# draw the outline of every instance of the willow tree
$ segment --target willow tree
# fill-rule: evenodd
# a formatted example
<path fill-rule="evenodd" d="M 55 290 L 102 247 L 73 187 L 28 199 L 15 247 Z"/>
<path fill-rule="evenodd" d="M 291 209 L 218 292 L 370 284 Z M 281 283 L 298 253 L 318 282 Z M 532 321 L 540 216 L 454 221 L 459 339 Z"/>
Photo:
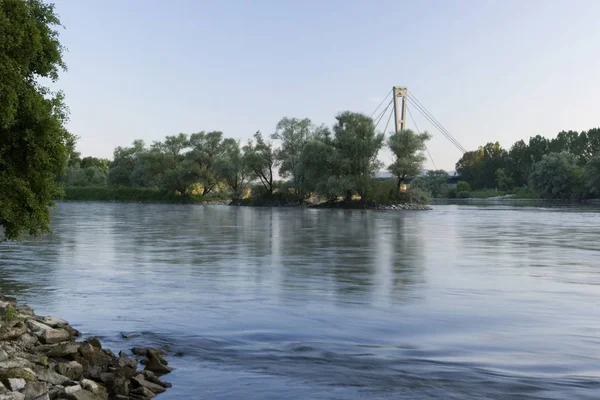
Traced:
<path fill-rule="evenodd" d="M 53 91 L 39 82 L 46 80 L 57 81 L 60 71 L 66 69 L 62 58 L 63 50 L 57 29 L 61 25 L 53 6 L 39 0 L 1 0 L 0 6 L 0 231 L 4 231 L 3 238 L 16 239 L 22 231 L 37 234 L 49 230 L 49 208 L 60 189 L 55 177 L 63 175 L 68 159 L 68 146 L 72 138 L 65 127 L 67 112 L 62 93 Z"/>
<path fill-rule="evenodd" d="M 416 133 L 410 130 L 405 130 L 396 133 L 389 137 L 387 143 L 394 156 L 394 162 L 387 168 L 396 178 L 398 191 L 405 179 L 419 175 L 423 168 L 423 165 L 426 159 L 424 152 L 426 149 L 426 142 L 432 137 L 428 132 Z"/>

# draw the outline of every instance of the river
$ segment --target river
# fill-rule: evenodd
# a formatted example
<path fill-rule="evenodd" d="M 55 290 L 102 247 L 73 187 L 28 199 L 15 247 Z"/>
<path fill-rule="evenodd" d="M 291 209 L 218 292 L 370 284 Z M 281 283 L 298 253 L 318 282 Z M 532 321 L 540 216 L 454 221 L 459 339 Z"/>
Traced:
<path fill-rule="evenodd" d="M 168 346 L 174 372 L 165 378 L 175 385 L 159 399 L 599 399 L 600 395 L 600 216 L 599 209 L 436 205 L 433 211 L 417 212 L 235 208 L 225 206 L 59 203 L 52 214 L 53 234 L 0 245 L 0 290 L 32 306 L 40 314 L 63 316 L 84 333 L 99 335 L 107 346 L 117 351 L 139 345 Z M 121 333 L 141 332 L 140 338 L 122 339 Z"/>

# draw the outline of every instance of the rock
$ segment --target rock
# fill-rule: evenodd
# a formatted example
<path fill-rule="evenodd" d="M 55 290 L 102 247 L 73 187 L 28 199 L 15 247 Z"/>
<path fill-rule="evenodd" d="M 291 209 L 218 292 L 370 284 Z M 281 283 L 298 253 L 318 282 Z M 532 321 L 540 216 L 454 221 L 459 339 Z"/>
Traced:
<path fill-rule="evenodd" d="M 81 364 L 76 361 L 72 361 L 68 362 L 62 362 L 58 364 L 57 368 L 57 372 L 69 378 L 77 381 L 81 379 L 83 375 L 83 368 Z"/>
<path fill-rule="evenodd" d="M 126 339 L 129 339 L 138 337 L 142 336 L 142 334 L 138 332 L 133 332 L 131 333 L 122 333 L 122 337 Z"/>
<path fill-rule="evenodd" d="M 41 323 L 42 322 L 47 325 L 54 328 L 59 327 L 61 327 L 69 325 L 67 321 L 63 319 L 57 317 L 51 316 L 46 316 L 41 319 Z"/>
<path fill-rule="evenodd" d="M 68 400 L 103 400 L 103 398 L 96 395 L 95 394 L 83 389 L 80 390 L 67 396 Z M 124 399 L 129 399 L 129 397 L 125 395 Z"/>
<path fill-rule="evenodd" d="M 156 394 L 159 394 L 165 392 L 166 390 L 164 387 L 158 384 L 151 382 L 147 381 L 142 374 L 139 374 L 131 379 L 131 380 L 135 385 L 144 387 Z"/>
<path fill-rule="evenodd" d="M 36 398 L 33 400 L 51 400 L 49 394 L 50 393 L 47 393 L 43 394 L 43 395 Z"/>
<path fill-rule="evenodd" d="M 158 358 L 154 357 L 150 357 L 147 362 L 145 366 L 145 370 L 148 370 L 158 374 L 165 374 L 169 373 L 173 370 L 172 368 L 167 366 L 161 362 Z"/>
<path fill-rule="evenodd" d="M 92 393 L 100 398 L 104 400 L 108 400 L 108 394 L 106 388 L 91 380 L 85 379 L 84 378 L 81 382 L 81 386 L 86 390 Z"/>
<path fill-rule="evenodd" d="M 119 395 L 123 395 L 128 396 L 130 389 L 130 383 L 129 378 L 124 377 L 113 373 L 102 373 L 102 380 L 105 384 L 109 395 L 111 398 Z"/>
<path fill-rule="evenodd" d="M 0 396 L 0 400 L 25 400 L 25 395 L 21 394 L 23 393 L 15 392 L 9 392 L 11 393 L 1 394 Z"/>
<path fill-rule="evenodd" d="M 31 361 L 21 358 L 19 358 L 15 357 L 15 358 L 0 362 L 0 369 L 21 368 L 33 368 L 33 364 Z"/>
<path fill-rule="evenodd" d="M 34 334 L 42 343 L 47 344 L 52 344 L 61 342 L 69 340 L 72 336 L 66 330 L 62 329 L 55 329 L 48 326 L 40 322 L 36 321 L 32 319 L 27 319 L 27 325 Z"/>
<path fill-rule="evenodd" d="M 156 395 L 146 387 L 141 386 L 135 389 L 130 392 L 131 394 L 141 396 L 147 398 L 154 398 Z"/>
<path fill-rule="evenodd" d="M 85 343 L 79 347 L 79 352 L 84 359 L 92 365 L 97 366 L 107 366 L 111 364 L 113 358 L 104 351 L 91 345 L 90 343 Z"/>
<path fill-rule="evenodd" d="M 6 386 L 12 391 L 20 391 L 25 388 L 27 382 L 24 379 L 20 378 L 8 378 L 7 380 L 7 384 Z"/>
<path fill-rule="evenodd" d="M 49 383 L 53 385 L 62 385 L 66 383 L 70 378 L 55 372 L 47 368 L 41 368 L 37 367 L 35 371 L 37 376 L 38 380 Z"/>
<path fill-rule="evenodd" d="M 9 378 L 21 378 L 27 381 L 35 381 L 36 377 L 35 373 L 29 368 L 9 368 L 7 369 L 0 369 L 0 381 L 5 384 Z"/>
<path fill-rule="evenodd" d="M 7 353 L 4 349 L 0 349 L 0 362 L 4 361 L 8 358 L 8 354 Z"/>
<path fill-rule="evenodd" d="M 169 388 L 172 387 L 172 384 L 165 382 L 161 381 L 152 371 L 146 370 L 142 372 L 142 373 L 145 379 L 150 382 L 160 385 L 165 388 Z"/>
<path fill-rule="evenodd" d="M 68 342 L 60 343 L 56 345 L 51 349 L 47 352 L 48 357 L 61 358 L 74 354 L 78 353 L 80 347 L 80 343 Z"/>
<path fill-rule="evenodd" d="M 22 393 L 25 395 L 25 400 L 35 400 L 44 396 L 48 394 L 48 387 L 45 383 L 39 382 L 28 382 L 25 388 Z"/>
<path fill-rule="evenodd" d="M 32 363 L 40 365 L 47 367 L 49 365 L 48 358 L 47 356 L 39 354 L 36 354 L 20 352 L 20 353 L 15 354 L 16 357 L 30 361 Z"/>
<path fill-rule="evenodd" d="M 80 337 L 81 335 L 81 334 L 78 330 L 74 328 L 69 325 L 65 325 L 67 326 L 63 326 L 62 330 L 63 329 L 68 332 L 71 337 Z"/>
<path fill-rule="evenodd" d="M 98 338 L 96 337 L 91 337 L 85 342 L 88 343 L 97 349 L 102 349 L 102 346 Z"/>
<path fill-rule="evenodd" d="M 20 316 L 25 316 L 25 317 L 34 315 L 33 309 L 31 307 L 25 306 L 21 306 L 16 308 L 17 314 Z"/>
<path fill-rule="evenodd" d="M 64 387 L 58 385 L 50 388 L 48 393 L 50 400 L 63 399 L 66 397 L 65 390 L 64 392 Z"/>
<path fill-rule="evenodd" d="M 0 328 L 0 341 L 13 340 L 19 337 L 27 332 L 27 326 L 21 320 L 16 320 L 11 322 L 3 324 Z"/>
<path fill-rule="evenodd" d="M 64 392 L 68 395 L 75 393 L 75 392 L 83 390 L 81 386 L 79 385 L 75 385 L 73 386 L 65 387 Z"/>

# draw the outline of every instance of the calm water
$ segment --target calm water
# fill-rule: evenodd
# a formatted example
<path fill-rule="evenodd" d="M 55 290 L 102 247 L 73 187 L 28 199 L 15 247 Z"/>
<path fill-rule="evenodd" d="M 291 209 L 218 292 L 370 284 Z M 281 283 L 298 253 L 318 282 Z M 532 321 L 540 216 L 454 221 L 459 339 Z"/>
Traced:
<path fill-rule="evenodd" d="M 172 352 L 184 351 L 184 357 L 170 357 L 177 370 L 166 378 L 175 385 L 161 399 L 400 399 L 599 399 L 600 391 L 600 213 L 589 209 L 438 206 L 431 212 L 395 212 L 235 208 L 224 206 L 193 206 L 60 203 L 53 214 L 54 235 L 0 246 L 0 291 L 16 295 L 41 313 L 63 316 L 85 333 L 100 335 L 108 346 L 116 350 L 143 344 L 169 345 Z M 128 340 L 119 338 L 122 332 L 144 332 L 142 337 Z"/>

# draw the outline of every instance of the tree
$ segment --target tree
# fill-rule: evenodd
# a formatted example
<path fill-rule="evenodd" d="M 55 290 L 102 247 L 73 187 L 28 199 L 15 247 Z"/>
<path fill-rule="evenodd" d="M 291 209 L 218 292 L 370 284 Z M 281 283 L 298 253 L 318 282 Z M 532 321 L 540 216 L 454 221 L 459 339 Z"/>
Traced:
<path fill-rule="evenodd" d="M 148 151 L 143 140 L 134 140 L 132 147 L 118 147 L 114 150 L 113 159 L 109 167 L 108 180 L 108 185 L 127 186 L 132 186 L 132 174 L 140 158 L 142 158 L 146 153 Z"/>
<path fill-rule="evenodd" d="M 530 155 L 529 147 L 522 139 L 513 145 L 508 153 L 505 171 L 512 180 L 515 187 L 524 187 L 528 182 L 529 175 L 533 162 Z"/>
<path fill-rule="evenodd" d="M 495 173 L 495 177 L 497 182 L 497 187 L 501 190 L 509 190 L 513 188 L 514 186 L 514 182 L 512 178 L 506 174 L 505 169 L 503 168 L 498 168 Z"/>
<path fill-rule="evenodd" d="M 483 149 L 481 147 L 477 150 L 464 153 L 455 166 L 457 174 L 460 175 L 463 180 L 469 182 L 472 187 L 476 189 L 484 188 L 484 181 L 482 177 L 483 173 L 482 168 L 484 156 Z"/>
<path fill-rule="evenodd" d="M 415 177 L 421 173 L 426 158 L 423 153 L 426 149 L 426 143 L 431 137 L 430 133 L 425 132 L 418 135 L 410 130 L 405 130 L 391 135 L 388 139 L 387 144 L 394 155 L 394 162 L 387 168 L 397 179 L 397 190 L 399 190 L 402 183 L 407 177 Z"/>
<path fill-rule="evenodd" d="M 70 145 L 74 140 L 65 127 L 67 112 L 62 93 L 53 91 L 39 83 L 45 80 L 57 81 L 60 70 L 66 69 L 62 58 L 63 48 L 59 41 L 58 27 L 60 22 L 54 11 L 54 7 L 39 0 L 15 1 L 0 1 L 0 225 L 6 238 L 15 240 L 24 229 L 33 235 L 49 230 L 49 208 L 52 204 L 52 200 L 60 191 L 56 176 L 63 176 L 68 160 Z"/>
<path fill-rule="evenodd" d="M 274 185 L 273 174 L 277 164 L 275 151 L 272 142 L 265 142 L 259 130 L 254 136 L 254 141 L 250 140 L 244 148 L 244 159 L 247 166 L 251 172 L 253 179 L 258 179 L 268 195 L 272 196 L 274 192 Z"/>
<path fill-rule="evenodd" d="M 381 165 L 376 158 L 383 144 L 384 134 L 375 132 L 374 120 L 363 114 L 347 111 L 341 113 L 336 117 L 337 121 L 333 128 L 334 135 L 333 145 L 337 154 L 337 167 L 340 177 L 344 183 L 344 188 L 346 200 L 350 200 L 354 191 L 366 200 L 369 183 L 375 173 Z"/>
<path fill-rule="evenodd" d="M 577 157 L 567 152 L 560 153 L 552 153 L 544 155 L 540 161 L 534 165 L 533 169 L 530 176 L 530 185 L 541 197 L 553 199 L 567 199 L 576 197 L 579 183 L 583 174 L 583 169 L 577 165 Z"/>
<path fill-rule="evenodd" d="M 443 197 L 448 193 L 448 181 L 449 175 L 446 171 L 442 170 L 431 170 L 433 171 L 428 171 L 425 175 L 421 175 L 413 180 L 410 185 L 411 188 L 418 188 L 423 190 L 431 194 L 431 196 L 436 198 Z"/>
<path fill-rule="evenodd" d="M 586 164 L 584 172 L 584 179 L 585 185 L 589 192 L 597 196 L 600 196 L 600 153 L 599 153 L 594 157 Z"/>
<path fill-rule="evenodd" d="M 191 160 L 196 163 L 198 168 L 195 170 L 197 173 L 196 180 L 203 185 L 202 196 L 206 195 L 213 191 L 221 179 L 214 167 L 217 162 L 227 151 L 231 146 L 235 145 L 234 139 L 223 139 L 223 133 L 219 131 L 206 132 L 201 132 L 190 135 L 189 144 L 191 148 L 190 152 L 186 154 L 186 159 Z"/>
<path fill-rule="evenodd" d="M 246 162 L 244 155 L 241 150 L 239 141 L 235 141 L 234 144 L 228 147 L 223 157 L 220 158 L 215 164 L 215 168 L 218 174 L 226 183 L 232 191 L 232 199 L 237 200 L 242 198 L 250 180 L 250 171 Z"/>
<path fill-rule="evenodd" d="M 281 140 L 281 148 L 275 153 L 280 164 L 279 173 L 282 177 L 291 177 L 294 187 L 300 192 L 303 179 L 301 164 L 301 160 L 302 154 L 306 145 L 315 135 L 315 128 L 310 119 L 306 118 L 302 119 L 283 117 L 277 124 L 275 133 L 271 137 L 275 140 Z"/>

